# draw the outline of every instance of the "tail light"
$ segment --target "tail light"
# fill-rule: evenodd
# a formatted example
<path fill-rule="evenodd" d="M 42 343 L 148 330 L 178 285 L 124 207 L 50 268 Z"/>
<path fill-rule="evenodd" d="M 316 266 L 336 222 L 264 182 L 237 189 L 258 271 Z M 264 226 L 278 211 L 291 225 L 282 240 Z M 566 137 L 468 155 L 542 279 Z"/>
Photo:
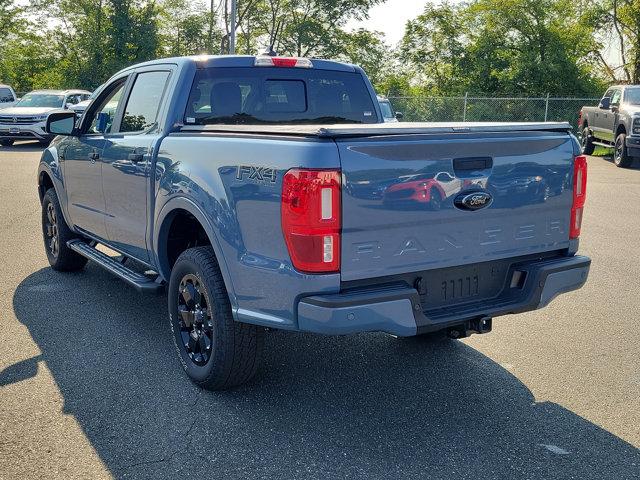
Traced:
<path fill-rule="evenodd" d="M 578 116 L 578 124 L 577 122 L 578 127 L 579 129 L 582 123 L 582 110 L 580 110 Z"/>
<path fill-rule="evenodd" d="M 580 155 L 575 158 L 574 163 L 573 188 L 573 202 L 571 212 L 570 237 L 571 239 L 575 239 L 579 237 L 581 232 L 581 226 L 586 198 L 587 176 L 587 161 L 586 156 Z"/>
<path fill-rule="evenodd" d="M 283 235 L 294 267 L 299 271 L 316 274 L 338 272 L 340 268 L 341 206 L 341 174 L 339 170 L 325 170 L 291 169 L 285 175 L 283 181 L 282 203 L 281 207 Z"/>

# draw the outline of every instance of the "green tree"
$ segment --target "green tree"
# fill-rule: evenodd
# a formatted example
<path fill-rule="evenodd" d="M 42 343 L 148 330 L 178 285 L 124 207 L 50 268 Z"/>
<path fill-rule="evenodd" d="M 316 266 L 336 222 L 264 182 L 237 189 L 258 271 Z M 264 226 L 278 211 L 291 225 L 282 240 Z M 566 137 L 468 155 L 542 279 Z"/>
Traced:
<path fill-rule="evenodd" d="M 601 40 L 592 45 L 590 50 L 604 70 L 609 81 L 617 83 L 619 82 L 636 84 L 640 83 L 640 0 L 595 0 L 584 5 L 585 12 L 589 16 L 593 26 L 598 30 L 598 39 L 611 39 L 613 43 L 606 43 Z M 617 62 L 604 54 L 608 47 L 612 47 L 617 51 L 619 58 Z"/>
<path fill-rule="evenodd" d="M 584 41 L 593 38 L 593 29 L 582 17 L 573 3 L 567 0 L 476 0 L 468 4 L 428 6 L 417 19 L 408 23 L 401 49 L 402 58 L 415 70 L 428 91 L 443 95 L 461 95 L 468 92 L 504 95 L 593 95 L 601 89 L 601 84 L 593 73 L 589 57 L 584 50 Z"/>

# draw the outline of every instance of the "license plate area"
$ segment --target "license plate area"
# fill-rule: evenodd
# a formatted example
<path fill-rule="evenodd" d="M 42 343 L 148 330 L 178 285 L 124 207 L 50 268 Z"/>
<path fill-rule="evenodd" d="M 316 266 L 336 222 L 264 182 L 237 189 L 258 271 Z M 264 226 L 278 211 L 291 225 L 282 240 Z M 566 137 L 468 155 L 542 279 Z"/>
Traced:
<path fill-rule="evenodd" d="M 469 302 L 493 298 L 501 293 L 507 282 L 507 277 L 514 260 L 497 261 L 435 270 L 425 272 L 415 280 L 414 285 L 419 292 L 422 307 L 425 311 L 446 306 L 451 306 Z"/>
<path fill-rule="evenodd" d="M 562 251 L 553 251 L 540 254 L 533 254 L 506 259 L 411 273 L 364 280 L 341 282 L 341 292 L 358 291 L 365 291 L 386 286 L 401 286 L 415 288 L 419 295 L 423 313 L 429 317 L 450 314 L 453 308 L 464 308 L 468 305 L 485 305 L 488 301 L 509 300 L 521 295 L 528 281 L 527 269 L 531 263 L 562 256 Z"/>

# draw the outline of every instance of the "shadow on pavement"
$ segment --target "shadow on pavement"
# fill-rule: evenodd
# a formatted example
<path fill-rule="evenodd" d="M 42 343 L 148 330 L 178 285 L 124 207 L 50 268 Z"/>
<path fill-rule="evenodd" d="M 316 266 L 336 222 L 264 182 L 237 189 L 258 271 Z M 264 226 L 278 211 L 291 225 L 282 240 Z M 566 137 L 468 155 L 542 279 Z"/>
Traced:
<path fill-rule="evenodd" d="M 481 479 L 528 478 L 624 479 L 637 478 L 640 471 L 640 450 L 555 403 L 536 403 L 528 389 L 500 365 L 462 343 L 433 338 L 400 340 L 381 334 L 329 337 L 273 332 L 267 338 L 265 366 L 254 384 L 232 392 L 212 393 L 196 389 L 180 370 L 168 332 L 164 297 L 144 297 L 92 265 L 80 274 L 60 274 L 44 268 L 22 281 L 14 296 L 14 311 L 42 350 L 42 356 L 8 368 L 0 377 L 6 384 L 34 375 L 33 363 L 44 360 L 64 397 L 64 412 L 74 415 L 102 460 L 116 477 L 173 478 L 186 474 L 191 478 L 261 477 L 266 478 L 458 478 Z"/>

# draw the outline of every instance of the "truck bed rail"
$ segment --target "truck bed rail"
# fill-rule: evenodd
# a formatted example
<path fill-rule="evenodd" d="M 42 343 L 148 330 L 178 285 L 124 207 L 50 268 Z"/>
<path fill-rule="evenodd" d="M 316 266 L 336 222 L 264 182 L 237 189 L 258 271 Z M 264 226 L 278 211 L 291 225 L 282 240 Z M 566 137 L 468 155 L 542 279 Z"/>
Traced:
<path fill-rule="evenodd" d="M 424 122 L 408 123 L 380 124 L 289 125 L 187 125 L 179 127 L 178 132 L 191 133 L 206 133 L 272 135 L 280 135 L 325 138 L 344 138 L 398 135 L 412 135 L 454 133 L 488 133 L 537 131 L 560 132 L 569 132 L 573 129 L 568 122 L 520 122 L 516 123 L 508 122 L 436 122 L 430 123 Z"/>

